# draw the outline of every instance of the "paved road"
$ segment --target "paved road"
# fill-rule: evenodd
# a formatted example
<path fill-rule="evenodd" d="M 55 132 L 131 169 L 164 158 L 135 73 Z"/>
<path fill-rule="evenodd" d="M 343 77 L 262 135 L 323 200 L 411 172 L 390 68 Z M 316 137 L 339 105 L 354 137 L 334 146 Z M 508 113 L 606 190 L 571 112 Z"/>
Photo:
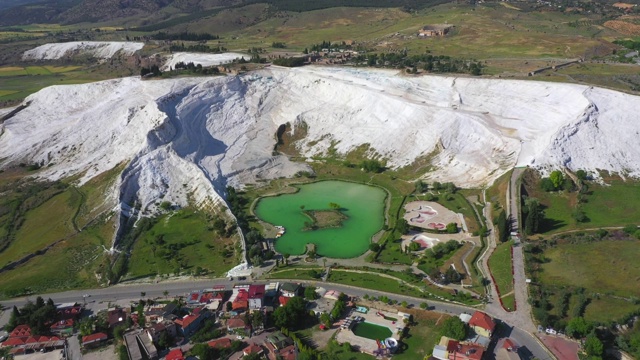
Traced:
<path fill-rule="evenodd" d="M 69 337 L 67 342 L 68 346 L 68 358 L 71 360 L 82 360 L 83 357 L 81 352 L 79 339 L 78 339 L 77 335 L 72 335 L 74 336 Z"/>

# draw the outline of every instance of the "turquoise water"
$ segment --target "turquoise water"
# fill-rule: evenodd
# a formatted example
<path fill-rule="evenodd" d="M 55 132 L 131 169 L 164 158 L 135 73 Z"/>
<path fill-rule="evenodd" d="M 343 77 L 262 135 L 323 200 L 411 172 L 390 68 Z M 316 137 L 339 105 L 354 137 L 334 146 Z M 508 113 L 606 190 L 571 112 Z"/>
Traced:
<path fill-rule="evenodd" d="M 349 258 L 356 257 L 367 251 L 372 236 L 381 229 L 384 223 L 384 210 L 386 193 L 381 189 L 376 187 L 340 181 L 324 181 L 316 183 L 296 186 L 301 190 L 296 193 L 263 198 L 259 201 L 255 209 L 256 215 L 265 222 L 286 227 L 286 234 L 275 241 L 275 247 L 278 252 L 299 255 L 304 253 L 306 244 L 315 243 L 319 255 L 335 258 Z M 340 228 L 332 228 L 309 231 L 303 231 L 304 223 L 310 220 L 304 215 L 300 206 L 304 205 L 304 210 L 328 210 L 331 202 L 338 204 L 344 209 L 343 213 L 348 216 Z"/>

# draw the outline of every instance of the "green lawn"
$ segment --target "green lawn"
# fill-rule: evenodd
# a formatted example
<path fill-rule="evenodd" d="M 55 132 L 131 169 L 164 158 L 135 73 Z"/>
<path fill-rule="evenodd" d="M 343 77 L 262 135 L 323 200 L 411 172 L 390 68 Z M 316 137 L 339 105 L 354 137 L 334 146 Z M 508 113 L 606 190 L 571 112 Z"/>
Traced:
<path fill-rule="evenodd" d="M 543 269 L 539 274 L 542 283 L 556 286 L 584 287 L 588 293 L 595 292 L 615 294 L 621 296 L 633 296 L 640 297 L 640 244 L 640 240 L 605 240 L 590 243 L 572 244 L 560 244 L 546 250 L 544 254 L 549 261 L 541 265 Z"/>
<path fill-rule="evenodd" d="M 449 316 L 429 311 L 415 310 L 411 310 L 414 320 L 414 324 L 409 327 L 408 333 L 402 341 L 406 348 L 401 352 L 392 357 L 398 360 L 414 360 L 423 359 L 433 351 L 433 347 L 439 342 L 441 335 L 441 323 Z"/>
<path fill-rule="evenodd" d="M 418 290 L 402 284 L 397 280 L 380 276 L 376 274 L 362 273 L 349 272 L 332 269 L 329 277 L 327 281 L 342 284 L 375 290 L 417 297 L 422 297 L 423 293 Z"/>
<path fill-rule="evenodd" d="M 178 270 L 182 272 L 186 270 L 191 271 L 195 270 L 199 267 L 208 271 L 209 275 L 221 277 L 227 271 L 237 264 L 237 260 L 234 254 L 232 240 L 221 238 L 213 231 L 209 230 L 210 222 L 204 213 L 188 209 L 183 209 L 167 215 L 161 216 L 151 230 L 141 236 L 134 245 L 129 262 L 128 278 L 133 278 L 165 274 L 174 274 Z"/>
<path fill-rule="evenodd" d="M 504 306 L 508 309 L 510 304 L 513 310 L 513 305 L 511 302 L 508 306 L 507 301 L 512 301 L 508 298 L 508 294 L 514 290 L 513 285 L 512 263 L 511 250 L 512 242 L 510 241 L 498 245 L 497 247 L 489 259 L 489 266 L 501 295 L 504 296 L 503 301 Z"/>
<path fill-rule="evenodd" d="M 311 269 L 307 268 L 300 268 L 287 269 L 283 270 L 276 270 L 268 274 L 269 279 L 297 279 L 306 280 L 319 281 L 319 279 L 312 277 L 310 274 Z M 323 271 L 322 268 L 316 268 L 312 269 L 320 273 Z"/>

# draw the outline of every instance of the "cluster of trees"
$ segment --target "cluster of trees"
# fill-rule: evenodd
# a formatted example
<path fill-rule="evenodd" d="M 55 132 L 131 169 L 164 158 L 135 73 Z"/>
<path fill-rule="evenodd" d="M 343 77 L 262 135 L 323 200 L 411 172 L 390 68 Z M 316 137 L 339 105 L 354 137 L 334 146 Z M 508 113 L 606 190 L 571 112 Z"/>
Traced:
<path fill-rule="evenodd" d="M 574 189 L 574 185 L 569 177 L 565 177 L 563 173 L 558 170 L 554 170 L 556 171 L 551 172 L 550 176 L 541 179 L 540 186 L 543 190 L 548 192 L 555 191 L 564 190 L 571 191 Z"/>
<path fill-rule="evenodd" d="M 304 65 L 305 63 L 305 58 L 301 57 L 280 57 L 273 60 L 273 64 L 281 66 L 290 67 L 299 67 Z"/>
<path fill-rule="evenodd" d="M 186 63 L 182 62 L 178 62 L 177 64 L 176 62 L 174 69 L 177 70 L 184 70 L 189 71 L 193 73 L 212 74 L 219 74 L 219 70 L 218 68 L 214 66 L 214 67 L 203 68 L 202 64 L 197 64 L 197 65 L 192 62 Z"/>
<path fill-rule="evenodd" d="M 453 316 L 448 318 L 443 322 L 441 330 L 441 335 L 448 337 L 452 339 L 461 341 L 465 339 L 468 331 L 468 327 L 458 316 Z"/>
<path fill-rule="evenodd" d="M 156 40 L 172 40 L 195 41 L 199 41 L 216 40 L 220 38 L 218 35 L 214 35 L 206 33 L 198 33 L 190 32 L 186 31 L 178 33 L 169 33 L 161 31 L 151 36 Z"/>
<path fill-rule="evenodd" d="M 397 67 L 404 67 L 408 68 L 410 73 L 417 73 L 418 68 L 432 73 L 467 73 L 473 75 L 481 75 L 483 66 L 481 62 L 465 59 L 459 59 L 444 55 L 421 54 L 419 55 L 408 55 L 407 50 L 395 53 L 374 53 L 366 55 L 359 55 L 353 59 L 358 63 L 365 63 L 369 66 Z"/>
<path fill-rule="evenodd" d="M 308 314 L 306 310 L 306 301 L 301 297 L 296 296 L 292 298 L 283 306 L 278 307 L 272 314 L 272 319 L 275 326 L 279 328 L 298 329 L 302 327 L 306 322 L 306 315 Z"/>
<path fill-rule="evenodd" d="M 155 76 L 157 77 L 162 75 L 162 72 L 157 65 L 156 66 L 155 64 L 148 68 L 146 67 L 141 68 L 140 72 L 140 76 L 142 77 L 149 76 Z"/>
<path fill-rule="evenodd" d="M 264 260 L 272 260 L 275 254 L 272 250 L 264 251 L 261 243 L 265 240 L 258 230 L 253 229 L 245 234 L 245 239 L 249 258 L 253 264 L 257 266 L 261 266 L 264 262 Z"/>
<path fill-rule="evenodd" d="M 617 45 L 622 46 L 628 49 L 635 50 L 640 50 L 640 41 L 628 39 L 623 39 L 625 40 L 614 40 L 613 43 Z"/>
<path fill-rule="evenodd" d="M 282 11 L 290 11 L 301 12 L 347 6 L 352 7 L 392 8 L 402 8 L 404 11 L 411 12 L 418 9 L 422 9 L 431 6 L 437 5 L 446 2 L 443 0 L 430 0 L 426 1 L 412 0 L 352 0 L 348 1 L 340 0 L 309 1 L 289 0 L 248 0 L 247 3 L 267 3 Z"/>
<path fill-rule="evenodd" d="M 385 170 L 385 166 L 386 164 L 376 159 L 364 159 L 360 164 L 360 168 L 364 169 L 367 172 L 380 173 L 384 171 Z"/>
<path fill-rule="evenodd" d="M 495 222 L 495 224 L 498 230 L 499 234 L 499 240 L 502 242 L 506 242 L 509 238 L 510 233 L 509 229 L 509 225 L 507 220 L 505 211 L 501 210 Z"/>
<path fill-rule="evenodd" d="M 191 341 L 195 343 L 208 341 L 217 338 L 221 337 L 225 335 L 225 330 L 222 328 L 218 328 L 214 319 L 207 319 L 199 330 L 193 334 L 190 338 Z"/>
<path fill-rule="evenodd" d="M 5 329 L 9 332 L 19 325 L 26 324 L 31 328 L 32 334 L 41 335 L 47 334 L 49 329 L 47 325 L 56 320 L 57 314 L 56 308 L 53 302 L 50 298 L 45 302 L 42 297 L 38 296 L 35 303 L 31 302 L 27 302 L 23 307 L 19 309 L 14 305 L 9 321 L 6 326 Z"/>
<path fill-rule="evenodd" d="M 273 42 L 272 45 L 273 48 L 286 48 L 286 44 L 283 42 Z"/>
<path fill-rule="evenodd" d="M 420 268 L 422 269 L 435 281 L 443 283 L 459 282 L 462 278 L 461 274 L 460 274 L 451 267 L 449 267 L 443 274 L 440 270 L 440 268 L 444 263 L 448 259 L 463 245 L 455 240 L 450 240 L 444 243 L 439 243 L 429 250 L 425 251 L 421 260 L 420 261 Z"/>
<path fill-rule="evenodd" d="M 170 52 L 176 52 L 187 51 L 192 52 L 213 53 L 219 53 L 227 51 L 226 47 L 220 46 L 211 47 L 203 44 L 200 44 L 185 46 L 183 42 L 181 45 L 170 45 Z"/>

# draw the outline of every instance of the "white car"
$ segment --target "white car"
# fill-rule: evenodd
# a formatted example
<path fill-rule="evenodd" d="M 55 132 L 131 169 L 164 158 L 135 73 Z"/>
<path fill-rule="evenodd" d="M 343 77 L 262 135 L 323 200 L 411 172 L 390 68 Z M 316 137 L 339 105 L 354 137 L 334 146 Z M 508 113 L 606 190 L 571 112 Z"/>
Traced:
<path fill-rule="evenodd" d="M 239 335 L 236 337 L 238 340 L 242 340 L 243 338 L 243 336 Z"/>

